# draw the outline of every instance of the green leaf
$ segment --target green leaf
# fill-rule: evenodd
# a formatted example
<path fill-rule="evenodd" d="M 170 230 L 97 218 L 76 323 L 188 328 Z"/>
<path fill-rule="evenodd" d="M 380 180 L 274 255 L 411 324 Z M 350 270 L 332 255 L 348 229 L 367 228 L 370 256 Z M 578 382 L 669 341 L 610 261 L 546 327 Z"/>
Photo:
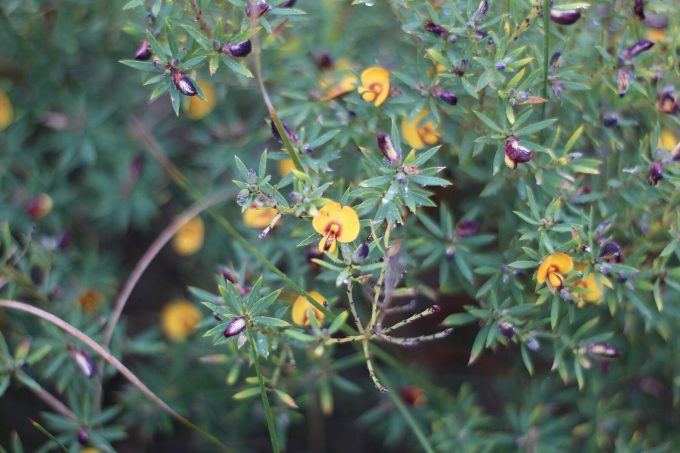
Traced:
<path fill-rule="evenodd" d="M 133 60 L 127 59 L 129 60 L 119 60 L 119 62 L 125 65 L 133 68 L 139 70 L 147 72 L 159 72 L 159 70 L 152 62 L 148 61 L 143 61 Z"/>
<path fill-rule="evenodd" d="M 498 125 L 490 118 L 488 116 L 481 112 L 475 111 L 472 112 L 489 128 L 495 132 L 500 133 L 504 133 L 504 130 Z"/>
<path fill-rule="evenodd" d="M 252 318 L 252 319 L 255 324 L 261 325 L 267 327 L 289 327 L 290 323 L 281 319 L 263 316 L 259 316 Z"/>
<path fill-rule="evenodd" d="M 258 387 L 251 387 L 234 394 L 232 398 L 236 400 L 241 400 L 250 398 L 254 396 L 259 395 L 260 391 Z"/>

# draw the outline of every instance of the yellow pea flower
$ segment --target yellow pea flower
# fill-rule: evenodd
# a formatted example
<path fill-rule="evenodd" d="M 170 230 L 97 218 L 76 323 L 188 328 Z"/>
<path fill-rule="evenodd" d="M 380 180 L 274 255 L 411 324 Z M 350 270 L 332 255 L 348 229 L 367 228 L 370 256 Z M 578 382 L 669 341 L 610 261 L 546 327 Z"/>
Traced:
<path fill-rule="evenodd" d="M 163 332 L 171 341 L 178 342 L 182 342 L 190 335 L 195 332 L 202 317 L 200 311 L 191 302 L 181 299 L 176 299 L 165 305 L 161 312 L 161 328 Z"/>
<path fill-rule="evenodd" d="M 646 36 L 646 38 L 651 41 L 656 43 L 659 42 L 664 41 L 666 37 L 666 34 L 664 29 L 656 28 L 651 28 L 647 31 Z"/>
<path fill-rule="evenodd" d="M 439 143 L 440 138 L 439 127 L 430 120 L 423 122 L 424 118 L 430 113 L 428 109 L 422 109 L 413 120 L 409 122 L 407 117 L 403 117 L 401 124 L 402 133 L 404 138 L 411 147 L 415 149 L 421 149 Z"/>
<path fill-rule="evenodd" d="M 352 65 L 350 61 L 344 58 L 340 58 L 334 66 L 335 70 L 325 76 L 320 80 L 319 85 L 324 92 L 322 99 L 325 101 L 331 100 L 342 96 L 355 90 L 358 84 L 358 79 L 352 72 Z"/>
<path fill-rule="evenodd" d="M 586 302 L 595 304 L 599 303 L 602 298 L 604 286 L 611 288 L 613 287 L 610 281 L 602 275 L 595 276 L 595 272 L 591 270 L 586 279 L 580 279 L 574 282 L 572 286 L 581 288 L 585 290 L 585 292 L 575 291 L 571 294 L 576 301 L 579 308 L 584 306 Z M 575 268 L 580 271 L 584 271 L 586 266 L 584 265 L 579 265 Z"/>
<path fill-rule="evenodd" d="M 96 311 L 103 301 L 104 297 L 103 293 L 99 290 L 95 289 L 89 289 L 82 293 L 78 299 L 78 303 L 83 311 L 87 313 L 92 313 Z"/>
<path fill-rule="evenodd" d="M 562 287 L 564 280 L 563 274 L 573 271 L 574 265 L 572 258 L 568 255 L 564 253 L 554 253 L 546 257 L 538 268 L 537 275 L 537 283 L 542 284 L 547 280 L 549 288 L 553 289 Z"/>
<path fill-rule="evenodd" d="M 254 228 L 264 228 L 270 225 L 272 221 L 279 213 L 277 209 L 269 207 L 261 208 L 248 207 L 243 213 L 243 221 L 246 226 Z"/>
<path fill-rule="evenodd" d="M 215 107 L 217 100 L 215 89 L 213 85 L 208 81 L 199 79 L 197 82 L 205 96 L 205 100 L 201 100 L 198 96 L 190 96 L 185 109 L 187 117 L 193 120 L 199 120 L 207 116 Z"/>
<path fill-rule="evenodd" d="M 180 228 L 173 238 L 172 243 L 173 250 L 178 254 L 184 256 L 188 256 L 194 254 L 200 250 L 204 242 L 204 223 L 200 217 L 195 217 Z"/>
<path fill-rule="evenodd" d="M 359 217 L 354 209 L 348 206 L 341 206 L 338 202 L 331 201 L 319 210 L 319 214 L 313 218 L 312 224 L 315 231 L 323 236 L 319 243 L 318 247 L 320 252 L 328 251 L 330 253 L 334 253 L 337 248 L 337 242 L 347 243 L 356 239 L 359 233 L 360 229 Z"/>
<path fill-rule="evenodd" d="M 0 91 L 0 130 L 3 130 L 7 127 L 12 123 L 14 117 L 14 113 L 12 104 L 9 98 L 4 91 Z"/>
<path fill-rule="evenodd" d="M 305 296 L 298 296 L 293 303 L 292 312 L 292 319 L 295 324 L 302 326 L 310 326 L 310 321 L 308 318 L 308 310 L 312 309 L 315 316 L 320 326 L 325 316 L 323 312 L 313 305 L 309 301 Z M 317 302 L 323 306 L 326 302 L 325 297 L 316 291 L 309 291 L 309 295 Z"/>
<path fill-rule="evenodd" d="M 658 148 L 666 150 L 673 150 L 679 141 L 677 137 L 674 133 L 667 129 L 663 129 L 660 134 L 657 145 L 657 149 Z"/>
<path fill-rule="evenodd" d="M 292 159 L 283 159 L 285 160 L 281 160 L 277 161 L 277 167 L 279 174 L 283 177 L 287 176 L 291 171 L 295 169 L 295 167 L 294 163 Z"/>
<path fill-rule="evenodd" d="M 361 74 L 361 85 L 357 89 L 363 100 L 367 102 L 373 102 L 376 107 L 378 107 L 386 100 L 389 95 L 390 89 L 390 75 L 389 71 L 381 67 L 371 67 L 364 70 Z"/>

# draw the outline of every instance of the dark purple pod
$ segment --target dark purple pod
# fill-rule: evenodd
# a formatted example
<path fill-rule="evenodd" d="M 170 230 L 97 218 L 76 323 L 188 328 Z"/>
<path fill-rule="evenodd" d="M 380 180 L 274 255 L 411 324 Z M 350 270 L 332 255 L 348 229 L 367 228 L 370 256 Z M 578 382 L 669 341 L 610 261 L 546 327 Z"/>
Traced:
<path fill-rule="evenodd" d="M 236 317 L 231 319 L 223 333 L 225 338 L 230 338 L 234 336 L 238 335 L 246 329 L 246 325 L 247 321 L 244 317 Z"/>
<path fill-rule="evenodd" d="M 230 41 L 227 42 L 222 45 L 222 52 L 232 57 L 241 58 L 247 56 L 252 50 L 252 44 L 250 40 L 245 40 L 235 44 Z"/>
<path fill-rule="evenodd" d="M 670 86 L 664 88 L 661 92 L 659 96 L 659 100 L 657 104 L 657 107 L 660 112 L 673 115 L 679 112 L 678 100 L 675 95 L 674 91 L 674 87 Z"/>
<path fill-rule="evenodd" d="M 265 13 L 271 9 L 271 7 L 266 1 L 262 0 L 252 0 L 247 3 L 245 12 L 248 17 L 253 18 L 258 18 L 265 14 Z"/>
<path fill-rule="evenodd" d="M 489 0 L 481 0 L 473 16 L 472 21 L 475 25 L 476 24 L 483 20 L 487 13 L 489 8 L 488 1 Z"/>
<path fill-rule="evenodd" d="M 549 61 L 549 65 L 550 69 L 554 69 L 558 68 L 561 64 L 561 56 L 562 56 L 561 52 L 554 52 Z"/>
<path fill-rule="evenodd" d="M 381 151 L 383 155 L 389 162 L 391 164 L 397 165 L 401 163 L 402 157 L 401 152 L 397 148 L 389 135 L 385 133 L 381 132 L 377 134 L 377 140 L 378 146 Z"/>
<path fill-rule="evenodd" d="M 651 41 L 646 39 L 642 39 L 631 46 L 623 50 L 619 58 L 622 60 L 630 59 L 652 48 L 655 44 Z"/>
<path fill-rule="evenodd" d="M 516 137 L 512 136 L 506 140 L 504 149 L 505 153 L 505 157 L 504 160 L 509 169 L 515 169 L 518 164 L 527 162 L 531 160 L 533 156 L 533 152 L 529 149 L 519 144 L 519 141 Z"/>
<path fill-rule="evenodd" d="M 88 430 L 83 426 L 82 426 L 78 429 L 77 434 L 77 440 L 80 445 L 85 445 L 89 442 L 90 438 Z"/>
<path fill-rule="evenodd" d="M 499 330 L 507 339 L 511 339 L 515 334 L 516 330 L 512 323 L 509 322 L 505 320 L 501 320 L 498 325 L 499 329 Z"/>
<path fill-rule="evenodd" d="M 651 162 L 650 167 L 647 178 L 650 185 L 655 187 L 660 181 L 664 179 L 663 170 L 663 166 L 664 168 L 663 162 L 655 160 L 655 161 Z"/>
<path fill-rule="evenodd" d="M 333 60 L 331 56 L 328 52 L 323 52 L 314 56 L 314 60 L 316 67 L 320 70 L 330 70 L 333 66 Z"/>
<path fill-rule="evenodd" d="M 437 86 L 433 88 L 432 93 L 434 96 L 447 103 L 450 105 L 456 105 L 458 101 L 457 96 L 454 92 L 445 90 Z"/>
<path fill-rule="evenodd" d="M 465 237 L 469 237 L 477 234 L 480 228 L 480 223 L 475 220 L 461 220 L 456 226 L 456 235 L 461 238 Z"/>
<path fill-rule="evenodd" d="M 287 0 L 278 4 L 277 7 L 282 8 L 290 8 L 294 6 L 296 2 L 296 0 Z"/>
<path fill-rule="evenodd" d="M 616 114 L 608 114 L 603 117 L 603 124 L 604 126 L 609 128 L 614 127 L 618 124 L 619 120 L 619 116 Z"/>
<path fill-rule="evenodd" d="M 134 55 L 134 59 L 142 61 L 150 59 L 152 55 L 152 52 L 147 38 L 144 38 L 136 51 Z"/>
<path fill-rule="evenodd" d="M 644 0 L 635 0 L 634 3 L 633 11 L 636 16 L 638 19 L 643 20 L 645 19 L 644 4 Z"/>
<path fill-rule="evenodd" d="M 581 16 L 581 12 L 577 9 L 567 10 L 557 10 L 551 9 L 550 13 L 550 17 L 553 22 L 562 25 L 571 25 L 578 21 Z"/>
<path fill-rule="evenodd" d="M 293 143 L 297 143 L 299 140 L 297 133 L 289 127 L 286 123 L 282 121 L 281 124 L 282 124 L 289 139 Z M 275 123 L 272 120 L 271 124 L 271 128 L 272 134 L 279 143 L 283 143 L 283 140 Z"/>
<path fill-rule="evenodd" d="M 617 88 L 618 94 L 621 98 L 626 94 L 628 90 L 630 85 L 630 81 L 632 74 L 630 70 L 624 66 L 619 69 L 617 75 Z"/>
<path fill-rule="evenodd" d="M 613 241 L 609 241 L 603 245 L 598 256 L 599 256 L 599 259 L 609 262 L 619 263 L 622 261 L 621 252 L 621 248 L 619 244 Z"/>
<path fill-rule="evenodd" d="M 369 245 L 364 242 L 357 247 L 352 256 L 352 262 L 357 263 L 359 263 L 366 259 L 369 253 Z"/>
<path fill-rule="evenodd" d="M 434 22 L 430 22 L 425 25 L 425 30 L 438 36 L 443 37 L 447 37 L 448 35 L 448 30 L 447 30 L 442 26 L 438 24 L 432 23 Z"/>
<path fill-rule="evenodd" d="M 193 82 L 190 78 L 180 71 L 176 70 L 172 70 L 172 80 L 175 86 L 180 93 L 187 96 L 194 96 L 198 94 L 198 92 Z"/>
<path fill-rule="evenodd" d="M 64 229 L 59 235 L 57 238 L 57 246 L 58 250 L 65 250 L 69 248 L 71 246 L 72 242 L 72 236 L 70 230 L 66 229 Z"/>

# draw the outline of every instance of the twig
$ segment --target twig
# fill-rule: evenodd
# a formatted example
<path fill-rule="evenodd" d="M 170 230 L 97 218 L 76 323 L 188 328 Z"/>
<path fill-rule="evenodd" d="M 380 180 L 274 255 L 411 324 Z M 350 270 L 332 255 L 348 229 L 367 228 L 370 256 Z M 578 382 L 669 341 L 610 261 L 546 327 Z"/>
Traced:
<path fill-rule="evenodd" d="M 429 341 L 438 339 L 443 338 L 449 335 L 453 332 L 454 328 L 449 328 L 445 330 L 434 334 L 424 335 L 416 337 L 402 338 L 394 337 L 382 334 L 376 334 L 376 338 L 384 341 L 389 343 L 398 344 L 404 346 L 416 346 L 425 341 Z"/>
<path fill-rule="evenodd" d="M 190 3 L 195 15 L 196 20 L 198 23 L 201 30 L 210 38 L 212 37 L 212 32 L 209 27 L 205 21 L 203 17 L 202 11 L 199 6 L 197 0 L 191 0 Z"/>
<path fill-rule="evenodd" d="M 380 382 L 377 377 L 375 373 L 371 359 L 371 355 L 368 346 L 368 338 L 364 338 L 363 343 L 362 341 L 363 347 L 364 355 L 366 362 L 367 368 L 370 376 L 376 388 L 382 393 L 387 393 L 388 391 Z"/>
<path fill-rule="evenodd" d="M 356 307 L 354 302 L 352 290 L 353 288 L 352 284 L 352 280 L 350 277 L 347 282 L 347 290 L 348 300 L 350 308 L 351 313 L 355 321 L 355 323 L 360 334 L 363 335 L 364 333 L 364 329 L 363 327 L 357 311 L 356 312 Z"/>
<path fill-rule="evenodd" d="M 384 330 L 383 333 L 388 333 L 392 331 L 416 321 L 432 314 L 440 312 L 441 308 L 437 305 L 434 305 L 429 308 L 419 313 L 415 314 L 408 318 L 403 320 Z"/>
<path fill-rule="evenodd" d="M 78 421 L 78 419 L 74 413 L 65 405 L 57 398 L 46 390 L 41 387 L 29 387 L 32 392 L 47 405 L 51 407 L 54 411 L 73 421 Z"/>

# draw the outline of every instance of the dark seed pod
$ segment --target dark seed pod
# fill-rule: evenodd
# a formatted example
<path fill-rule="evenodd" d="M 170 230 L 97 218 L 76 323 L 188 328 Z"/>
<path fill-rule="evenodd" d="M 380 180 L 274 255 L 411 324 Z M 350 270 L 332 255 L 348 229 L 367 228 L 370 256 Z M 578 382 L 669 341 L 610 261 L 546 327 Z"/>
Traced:
<path fill-rule="evenodd" d="M 265 13 L 271 9 L 271 7 L 266 1 L 260 0 L 252 0 L 247 3 L 245 12 L 246 12 L 247 17 L 254 18 L 258 18 L 265 14 Z"/>
<path fill-rule="evenodd" d="M 600 358 L 614 358 L 619 357 L 621 353 L 619 349 L 609 343 L 591 343 L 586 346 L 585 350 L 588 354 Z"/>
<path fill-rule="evenodd" d="M 194 85 L 193 81 L 182 72 L 177 70 L 172 70 L 172 80 L 175 86 L 180 93 L 186 96 L 194 96 L 198 94 L 198 92 Z"/>
<path fill-rule="evenodd" d="M 480 228 L 480 223 L 475 220 L 464 220 L 459 222 L 456 226 L 456 235 L 459 237 L 469 237 L 477 234 Z"/>
<path fill-rule="evenodd" d="M 299 140 L 297 133 L 289 127 L 286 123 L 282 121 L 282 124 L 290 141 L 293 143 L 297 143 Z M 279 143 L 283 143 L 283 140 L 275 123 L 272 120 L 271 125 L 271 130 L 274 137 Z"/>
<path fill-rule="evenodd" d="M 137 60 L 144 61 L 150 59 L 152 55 L 152 52 L 147 38 L 144 38 L 136 51 L 134 55 L 134 59 Z"/>
<path fill-rule="evenodd" d="M 241 58 L 247 56 L 252 50 L 252 44 L 250 40 L 245 40 L 235 44 L 230 41 L 227 42 L 222 45 L 221 51 L 229 56 L 237 58 Z"/>
<path fill-rule="evenodd" d="M 57 238 L 57 249 L 61 251 L 68 249 L 72 243 L 72 235 L 70 230 L 66 229 L 61 232 Z"/>
<path fill-rule="evenodd" d="M 89 442 L 90 438 L 88 430 L 84 427 L 82 426 L 78 429 L 77 436 L 77 440 L 80 445 L 85 445 Z"/>
<path fill-rule="evenodd" d="M 644 4 L 644 0 L 635 0 L 633 9 L 634 13 L 638 19 L 643 20 L 645 19 Z"/>
<path fill-rule="evenodd" d="M 663 113 L 670 114 L 674 114 L 678 113 L 679 109 L 678 101 L 675 95 L 674 91 L 674 87 L 670 86 L 666 87 L 661 91 L 657 105 L 658 110 Z"/>
<path fill-rule="evenodd" d="M 578 9 L 566 10 L 557 10 L 551 9 L 550 13 L 550 17 L 553 22 L 562 25 L 571 25 L 575 23 L 581 17 L 581 13 Z"/>
<path fill-rule="evenodd" d="M 533 152 L 529 149 L 519 144 L 519 141 L 516 137 L 512 136 L 505 141 L 505 156 L 504 160 L 509 169 L 515 169 L 518 164 L 527 162 L 531 160 L 533 156 Z"/>
<path fill-rule="evenodd" d="M 488 0 L 481 0 L 474 14 L 472 19 L 472 23 L 475 25 L 482 21 L 486 15 L 487 14 L 489 5 L 488 4 Z"/>
<path fill-rule="evenodd" d="M 651 41 L 646 39 L 642 39 L 631 46 L 623 50 L 619 58 L 622 60 L 627 60 L 632 58 L 652 48 L 655 44 Z"/>
<path fill-rule="evenodd" d="M 447 261 L 451 261 L 454 259 L 456 252 L 456 247 L 453 245 L 451 245 L 447 247 L 445 251 L 445 258 Z"/>
<path fill-rule="evenodd" d="M 323 52 L 314 56 L 314 62 L 316 66 L 319 70 L 330 70 L 333 66 L 333 60 L 331 56 L 328 52 Z"/>
<path fill-rule="evenodd" d="M 612 262 L 619 263 L 622 261 L 621 252 L 621 248 L 619 244 L 613 241 L 609 241 L 603 245 L 600 251 L 599 256 L 600 259 L 608 262 Z"/>
<path fill-rule="evenodd" d="M 558 68 L 561 64 L 561 56 L 562 56 L 561 52 L 554 52 L 549 61 L 549 65 L 550 69 L 554 69 Z"/>
<path fill-rule="evenodd" d="M 650 163 L 650 167 L 647 178 L 650 185 L 655 187 L 660 181 L 664 179 L 663 170 L 663 162 L 656 160 Z"/>
<path fill-rule="evenodd" d="M 449 35 L 448 30 L 446 30 L 443 26 L 436 24 L 432 22 L 430 22 L 425 25 L 425 30 L 438 36 L 445 38 Z"/>
<path fill-rule="evenodd" d="M 619 70 L 617 74 L 617 88 L 619 96 L 622 97 L 626 94 L 629 88 L 630 84 L 630 80 L 632 75 L 630 71 L 627 67 L 623 66 Z"/>
<path fill-rule="evenodd" d="M 402 159 L 402 155 L 400 151 L 394 144 L 391 138 L 388 134 L 381 132 L 377 134 L 377 140 L 378 146 L 384 156 L 389 162 L 391 164 L 395 165 L 399 165 Z"/>
<path fill-rule="evenodd" d="M 278 4 L 277 7 L 282 8 L 290 8 L 294 6 L 296 2 L 296 0 L 287 0 Z"/>
<path fill-rule="evenodd" d="M 72 358 L 85 377 L 89 379 L 93 377 L 96 373 L 95 365 L 89 354 L 87 351 L 71 347 L 70 354 Z"/>
<path fill-rule="evenodd" d="M 608 114 L 603 117 L 603 125 L 606 127 L 613 127 L 617 125 L 618 125 L 619 118 L 618 115 L 614 114 Z"/>
<path fill-rule="evenodd" d="M 442 89 L 436 85 L 432 90 L 432 94 L 436 97 L 450 105 L 456 105 L 458 101 L 457 96 L 454 92 Z"/>
<path fill-rule="evenodd" d="M 245 330 L 247 320 L 243 317 L 235 317 L 230 321 L 225 330 L 223 334 L 225 338 L 230 338 L 239 334 Z"/>
<path fill-rule="evenodd" d="M 361 244 L 360 244 L 354 252 L 352 256 L 352 262 L 357 263 L 359 263 L 366 259 L 369 253 L 369 246 L 365 242 Z"/>
<path fill-rule="evenodd" d="M 511 339 L 515 334 L 516 330 L 513 325 L 509 322 L 505 320 L 501 320 L 498 325 L 499 329 L 499 330 L 507 339 Z"/>

